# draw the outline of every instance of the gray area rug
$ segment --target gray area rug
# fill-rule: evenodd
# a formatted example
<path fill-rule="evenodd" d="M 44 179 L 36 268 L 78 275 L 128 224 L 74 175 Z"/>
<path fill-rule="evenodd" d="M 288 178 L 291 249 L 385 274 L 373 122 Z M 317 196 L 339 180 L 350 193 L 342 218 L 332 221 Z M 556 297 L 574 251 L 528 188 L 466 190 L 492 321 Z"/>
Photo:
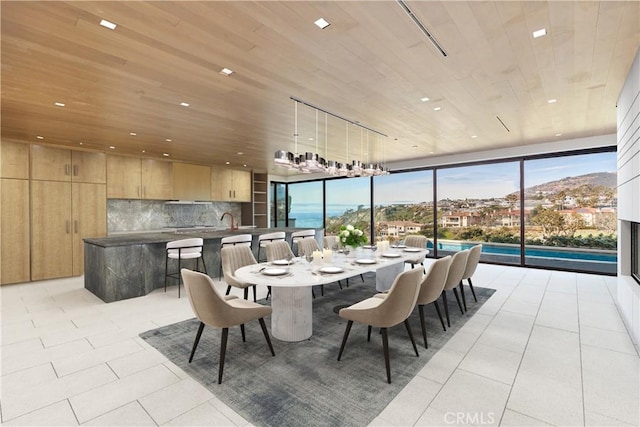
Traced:
<path fill-rule="evenodd" d="M 475 288 L 479 302 L 474 302 L 468 287 L 466 288 L 468 311 L 462 316 L 453 295 L 449 292 L 449 308 L 452 325 L 444 333 L 432 303 L 425 308 L 429 349 L 424 348 L 417 308 L 409 320 L 421 356 L 415 356 L 405 328 L 402 324 L 389 329 L 389 340 L 392 384 L 387 384 L 380 333 L 374 330 L 370 343 L 366 341 L 367 329 L 365 325 L 354 323 L 341 362 L 336 361 L 346 324 L 336 313 L 339 307 L 352 304 L 375 294 L 375 274 L 367 273 L 364 284 L 359 277 L 350 279 L 350 286 L 341 290 L 337 285 L 324 285 L 324 296 L 320 296 L 320 288 L 315 288 L 316 297 L 313 301 L 313 335 L 309 340 L 293 343 L 283 342 L 272 338 L 276 357 L 271 356 L 257 321 L 246 325 L 246 343 L 242 342 L 239 326 L 230 330 L 222 385 L 217 383 L 221 330 L 206 326 L 193 361 L 189 364 L 188 359 L 199 324 L 195 318 L 142 333 L 141 337 L 208 389 L 222 401 L 256 426 L 361 426 L 369 424 L 390 402 L 446 342 L 481 306 L 495 291 L 484 288 Z M 270 319 L 265 320 L 270 328 Z"/>

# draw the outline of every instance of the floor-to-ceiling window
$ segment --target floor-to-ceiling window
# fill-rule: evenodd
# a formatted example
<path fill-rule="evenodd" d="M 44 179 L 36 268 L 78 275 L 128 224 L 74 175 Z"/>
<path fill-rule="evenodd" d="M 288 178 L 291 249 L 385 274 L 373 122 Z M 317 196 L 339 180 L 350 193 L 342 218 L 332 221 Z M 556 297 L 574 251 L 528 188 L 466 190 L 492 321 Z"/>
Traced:
<path fill-rule="evenodd" d="M 312 181 L 306 182 L 292 183 L 288 185 L 287 210 L 288 208 L 288 227 L 319 228 L 323 227 L 323 207 L 324 203 L 323 196 L 323 181 Z"/>
<path fill-rule="evenodd" d="M 433 171 L 429 170 L 410 172 L 373 177 L 374 198 L 373 203 L 374 207 L 375 241 L 386 240 L 392 242 L 401 241 L 406 236 L 412 234 L 420 234 L 429 237 L 429 247 L 433 245 L 434 223 L 433 194 Z"/>
<path fill-rule="evenodd" d="M 366 177 L 359 178 L 325 180 L 326 206 L 326 222 L 325 229 L 327 235 L 334 235 L 338 233 L 341 224 L 350 224 L 360 229 L 371 239 L 370 231 L 371 227 L 371 195 L 370 178 Z"/>
<path fill-rule="evenodd" d="M 615 273 L 617 260 L 617 195 L 616 152 L 604 152 L 528 160 L 524 160 L 525 228 L 525 264 L 528 265 Z"/>
<path fill-rule="evenodd" d="M 271 216 L 270 221 L 271 227 L 285 227 L 286 225 L 287 212 L 286 199 L 286 191 L 287 185 L 284 183 L 276 182 L 272 182 L 271 185 L 270 212 Z"/>
<path fill-rule="evenodd" d="M 520 218 L 521 212 L 519 208 L 520 180 L 520 162 L 514 161 L 437 169 L 437 255 L 441 256 L 451 254 L 479 243 L 483 243 L 482 260 L 513 264 L 520 264 Z"/>

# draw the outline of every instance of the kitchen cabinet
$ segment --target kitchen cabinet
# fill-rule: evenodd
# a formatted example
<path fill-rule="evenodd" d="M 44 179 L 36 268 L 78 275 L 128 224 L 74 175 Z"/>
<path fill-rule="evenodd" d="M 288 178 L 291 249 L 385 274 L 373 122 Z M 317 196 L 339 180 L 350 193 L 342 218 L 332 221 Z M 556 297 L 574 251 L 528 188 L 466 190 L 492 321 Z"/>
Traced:
<path fill-rule="evenodd" d="M 211 200 L 211 167 L 184 163 L 173 163 L 173 199 L 182 200 L 190 200 L 207 201 Z"/>
<path fill-rule="evenodd" d="M 42 280 L 83 274 L 84 256 L 84 246 L 82 241 L 83 237 L 98 237 L 106 235 L 106 184 L 70 183 L 55 181 L 47 181 L 31 180 L 31 224 L 32 228 L 31 239 L 31 280 Z"/>
<path fill-rule="evenodd" d="M 136 199 L 167 200 L 172 198 L 172 162 L 115 155 L 108 155 L 107 160 L 107 198 L 120 199 Z"/>
<path fill-rule="evenodd" d="M 220 168 L 213 168 L 211 182 L 212 192 L 211 196 L 213 200 L 220 201 L 249 202 L 252 200 L 251 185 L 251 172 Z"/>
<path fill-rule="evenodd" d="M 30 278 L 30 252 L 29 235 L 30 231 L 29 216 L 29 181 L 25 179 L 17 179 L 1 178 L 0 183 L 0 211 L 2 220 L 0 232 L 2 237 L 0 241 L 0 284 L 27 282 Z"/>
<path fill-rule="evenodd" d="M 92 183 L 106 183 L 105 153 L 79 151 L 32 144 L 31 147 L 31 179 L 35 180 L 87 182 Z"/>
<path fill-rule="evenodd" d="M 0 141 L 0 157 L 1 161 L 0 168 L 0 177 L 5 178 L 29 179 L 29 144 L 4 141 Z"/>

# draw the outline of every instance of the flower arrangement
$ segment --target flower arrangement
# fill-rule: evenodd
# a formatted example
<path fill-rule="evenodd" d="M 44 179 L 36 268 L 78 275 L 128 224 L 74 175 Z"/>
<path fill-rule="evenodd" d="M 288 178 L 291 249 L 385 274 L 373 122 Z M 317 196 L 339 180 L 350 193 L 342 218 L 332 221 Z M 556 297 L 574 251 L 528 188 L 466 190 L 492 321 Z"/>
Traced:
<path fill-rule="evenodd" d="M 338 236 L 342 245 L 345 246 L 350 246 L 356 248 L 365 244 L 368 240 L 366 235 L 360 230 L 349 224 L 350 225 L 341 225 L 340 230 Z"/>

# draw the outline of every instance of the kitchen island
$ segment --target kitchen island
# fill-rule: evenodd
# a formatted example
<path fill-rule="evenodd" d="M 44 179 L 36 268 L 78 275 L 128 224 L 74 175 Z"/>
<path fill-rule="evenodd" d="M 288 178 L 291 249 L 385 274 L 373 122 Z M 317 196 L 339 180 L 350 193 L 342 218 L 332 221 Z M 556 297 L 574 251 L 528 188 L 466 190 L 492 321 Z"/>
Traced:
<path fill-rule="evenodd" d="M 208 274 L 215 279 L 220 273 L 220 244 L 223 237 L 241 234 L 252 234 L 252 249 L 257 259 L 258 243 L 258 235 L 284 230 L 287 242 L 291 243 L 291 233 L 302 230 L 302 228 L 249 228 L 237 230 L 184 230 L 180 231 L 122 234 L 105 237 L 84 239 L 85 288 L 106 302 L 112 302 L 146 295 L 155 289 L 165 287 L 165 265 L 166 243 L 170 241 L 198 237 L 204 240 L 203 256 Z M 322 247 L 324 228 L 316 228 L 316 239 Z M 169 279 L 169 285 L 175 285 L 177 280 Z M 191 268 L 189 261 L 182 263 L 187 268 Z"/>

